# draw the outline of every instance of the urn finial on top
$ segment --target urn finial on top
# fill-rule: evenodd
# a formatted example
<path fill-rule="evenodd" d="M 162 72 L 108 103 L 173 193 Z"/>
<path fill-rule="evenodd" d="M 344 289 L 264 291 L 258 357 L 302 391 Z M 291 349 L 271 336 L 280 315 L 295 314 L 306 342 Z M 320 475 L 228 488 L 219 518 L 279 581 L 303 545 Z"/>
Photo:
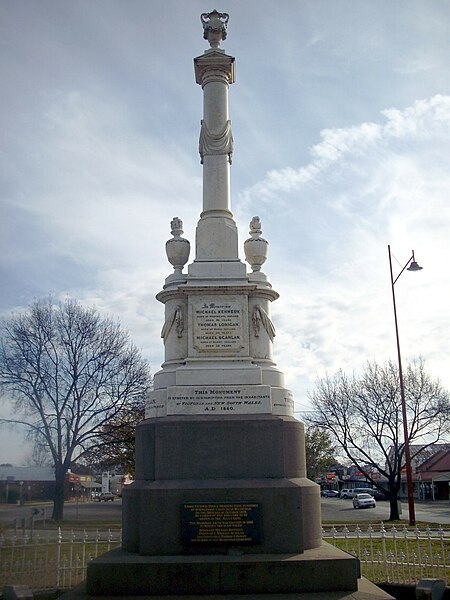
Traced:
<path fill-rule="evenodd" d="M 210 13 L 202 13 L 200 18 L 202 22 L 204 31 L 203 36 L 210 44 L 211 48 L 218 48 L 221 41 L 226 39 L 227 35 L 227 24 L 230 16 L 226 13 L 220 13 L 215 9 Z"/>
<path fill-rule="evenodd" d="M 249 232 L 251 236 L 244 243 L 244 251 L 247 262 L 251 265 L 253 272 L 257 272 L 260 271 L 262 264 L 267 260 L 268 247 L 268 243 L 264 238 L 260 237 L 262 232 L 260 217 L 256 216 L 252 218 L 249 227 Z"/>
<path fill-rule="evenodd" d="M 174 237 L 166 242 L 166 250 L 167 258 L 174 268 L 175 275 L 180 275 L 184 266 L 188 260 L 190 251 L 190 245 L 189 241 L 181 237 L 183 233 L 183 223 L 178 217 L 174 217 L 171 223 L 171 234 Z"/>

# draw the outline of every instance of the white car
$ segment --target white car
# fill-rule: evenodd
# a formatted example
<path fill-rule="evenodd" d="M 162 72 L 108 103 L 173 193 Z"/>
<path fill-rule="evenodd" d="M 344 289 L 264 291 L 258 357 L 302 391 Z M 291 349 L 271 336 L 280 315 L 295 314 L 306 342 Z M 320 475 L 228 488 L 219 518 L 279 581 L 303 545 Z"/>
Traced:
<path fill-rule="evenodd" d="M 358 488 L 342 489 L 340 493 L 340 497 L 344 499 L 350 499 L 354 498 L 357 494 L 364 493 L 372 493 L 372 489 L 365 487 L 360 487 Z"/>
<path fill-rule="evenodd" d="M 352 497 L 352 490 L 350 489 L 342 489 L 340 493 L 340 498 L 347 499 Z"/>
<path fill-rule="evenodd" d="M 368 493 L 358 493 L 353 499 L 353 506 L 355 509 L 360 508 L 376 508 L 376 501 L 372 495 Z"/>

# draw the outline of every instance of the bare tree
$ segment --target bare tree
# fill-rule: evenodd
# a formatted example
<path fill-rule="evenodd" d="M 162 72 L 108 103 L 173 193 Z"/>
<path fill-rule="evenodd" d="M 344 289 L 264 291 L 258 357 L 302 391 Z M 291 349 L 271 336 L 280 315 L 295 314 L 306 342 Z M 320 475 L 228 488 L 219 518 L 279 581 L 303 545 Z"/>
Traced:
<path fill-rule="evenodd" d="M 55 471 L 55 489 L 53 518 L 60 521 L 63 517 L 65 476 L 73 461 L 78 460 L 88 449 L 102 428 L 133 403 L 145 396 L 151 380 L 148 367 L 135 346 L 130 342 L 128 334 L 116 323 L 109 319 L 101 317 L 95 309 L 84 307 L 73 299 L 54 305 L 49 298 L 32 304 L 26 312 L 16 314 L 0 324 L 0 388 L 5 396 L 14 400 L 14 416 L 0 422 L 21 424 L 38 445 L 47 446 Z"/>
<path fill-rule="evenodd" d="M 83 462 L 88 465 L 100 465 L 102 470 L 114 467 L 121 467 L 124 473 L 134 475 L 135 471 L 135 430 L 137 425 L 144 419 L 145 403 L 142 399 L 140 399 L 119 413 L 100 428 L 97 438 L 90 451 L 85 454 Z"/>
<path fill-rule="evenodd" d="M 23 466 L 39 467 L 43 467 L 52 468 L 52 457 L 48 449 L 48 445 L 40 443 L 34 438 L 32 446 L 29 450 L 25 456 L 22 461 Z"/>
<path fill-rule="evenodd" d="M 315 410 L 307 418 L 308 423 L 328 431 L 347 456 L 368 478 L 376 487 L 381 488 L 379 474 L 385 477 L 388 483 L 388 495 L 390 503 L 390 520 L 399 519 L 397 500 L 401 483 L 401 474 L 405 464 L 401 406 L 397 366 L 390 361 L 382 365 L 369 361 L 360 377 L 348 377 L 342 370 L 333 376 L 326 376 L 317 380 L 315 390 L 308 396 Z M 441 440 L 443 434 L 448 433 L 450 409 L 448 392 L 442 388 L 439 380 L 433 380 L 424 368 L 424 362 L 420 359 L 409 364 L 404 374 L 405 396 L 409 442 L 421 443 L 420 451 Z M 411 448 L 411 459 L 419 454 Z"/>

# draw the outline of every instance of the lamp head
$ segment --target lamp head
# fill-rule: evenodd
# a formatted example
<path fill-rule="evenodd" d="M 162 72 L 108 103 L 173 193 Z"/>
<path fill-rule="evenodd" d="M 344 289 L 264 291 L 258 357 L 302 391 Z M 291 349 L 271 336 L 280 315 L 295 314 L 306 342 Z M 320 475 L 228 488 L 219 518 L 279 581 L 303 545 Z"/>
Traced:
<path fill-rule="evenodd" d="M 422 267 L 418 265 L 414 258 L 414 254 L 413 254 L 411 262 L 407 269 L 409 271 L 416 272 L 414 271 L 419 271 L 423 269 Z"/>

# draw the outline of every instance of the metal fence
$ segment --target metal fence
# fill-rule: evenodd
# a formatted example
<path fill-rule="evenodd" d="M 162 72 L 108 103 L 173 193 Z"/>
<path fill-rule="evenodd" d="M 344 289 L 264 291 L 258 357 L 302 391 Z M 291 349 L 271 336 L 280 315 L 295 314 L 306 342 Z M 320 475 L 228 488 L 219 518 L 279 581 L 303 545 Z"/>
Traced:
<path fill-rule="evenodd" d="M 450 581 L 450 530 L 436 529 L 385 528 L 383 524 L 377 527 L 370 526 L 364 530 L 358 525 L 346 526 L 329 526 L 323 529 L 323 539 L 360 559 L 362 575 L 374 582 L 405 583 L 415 583 L 425 577 L 444 579 L 448 586 Z M 0 590 L 6 584 L 25 584 L 34 590 L 71 588 L 86 578 L 87 565 L 89 561 L 121 544 L 121 529 L 104 531 L 79 531 L 63 532 L 59 530 L 33 533 L 33 537 L 26 535 L 0 535 Z"/>
<path fill-rule="evenodd" d="M 423 578 L 443 579 L 448 586 L 450 582 L 450 531 L 444 529 L 440 526 L 435 529 L 428 527 L 424 529 L 415 528 L 410 530 L 406 527 L 398 529 L 394 526 L 386 529 L 383 523 L 376 527 L 370 526 L 363 530 L 360 525 L 346 526 L 330 526 L 322 530 L 323 539 L 353 555 L 360 559 L 362 575 L 376 583 L 383 582 L 405 584 L 414 584 Z"/>
<path fill-rule="evenodd" d="M 7 584 L 25 584 L 34 590 L 57 589 L 65 589 L 73 587 L 85 579 L 88 562 L 121 544 L 121 530 L 93 531 L 79 531 L 63 532 L 59 529 L 55 531 L 35 532 L 31 535 L 0 535 L 0 590 Z"/>

